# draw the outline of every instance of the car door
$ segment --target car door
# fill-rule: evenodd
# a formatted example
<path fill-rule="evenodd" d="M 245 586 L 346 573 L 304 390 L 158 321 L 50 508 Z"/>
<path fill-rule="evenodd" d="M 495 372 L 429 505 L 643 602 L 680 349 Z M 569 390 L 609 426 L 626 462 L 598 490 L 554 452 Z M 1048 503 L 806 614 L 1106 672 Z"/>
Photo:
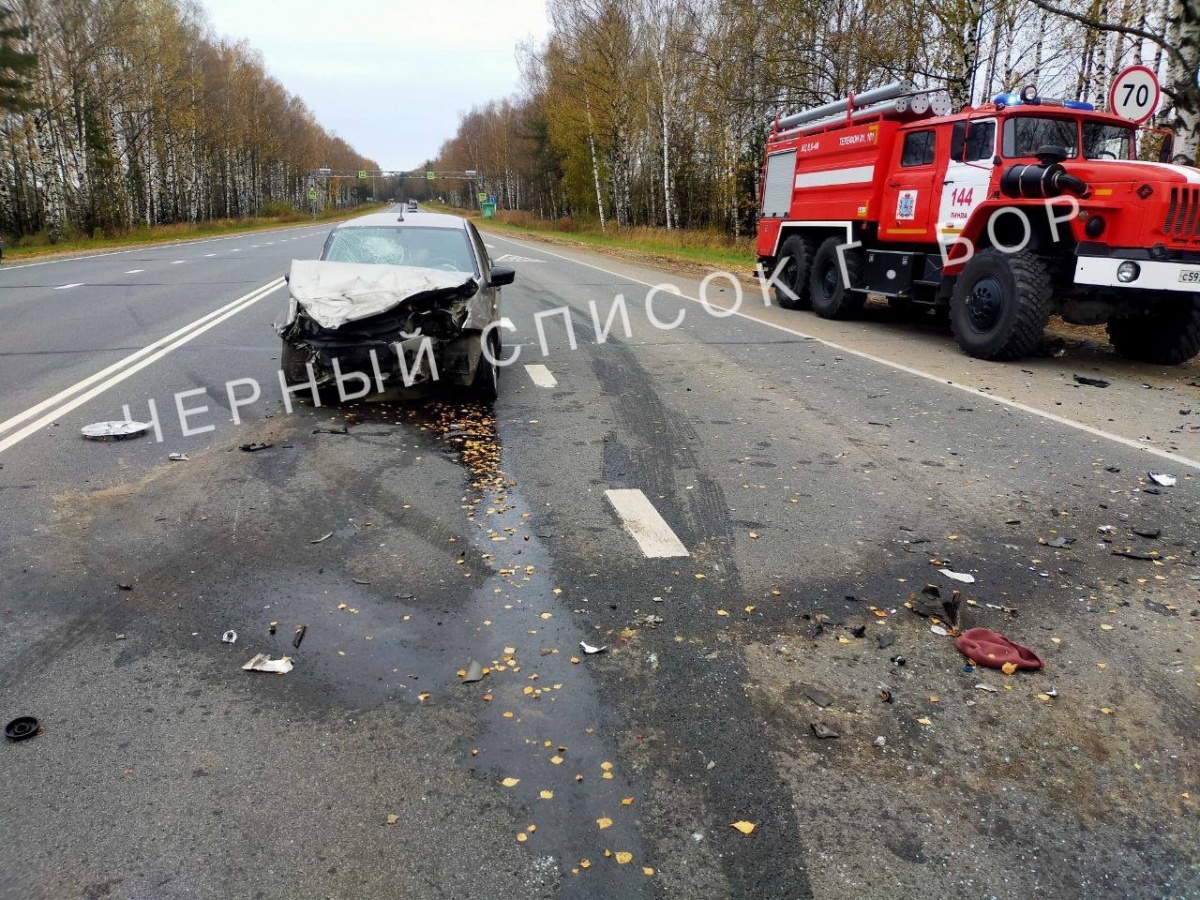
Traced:
<path fill-rule="evenodd" d="M 488 322 L 493 321 L 500 316 L 500 289 L 491 286 L 491 261 L 485 245 L 478 231 L 472 223 L 467 222 L 466 227 L 473 252 L 477 260 L 478 272 L 481 279 L 480 293 L 486 300 L 490 311 Z"/>
<path fill-rule="evenodd" d="M 936 220 L 939 184 L 935 184 L 937 174 L 938 142 L 949 140 L 945 128 L 926 127 L 902 132 L 896 143 L 895 158 L 883 191 L 880 237 L 883 241 L 911 243 L 933 242 Z"/>
<path fill-rule="evenodd" d="M 960 234 L 976 208 L 987 198 L 994 170 L 997 125 L 995 117 L 955 123 L 955 132 L 951 142 L 951 153 L 945 173 L 937 226 L 939 236 L 944 243 L 951 242 Z"/>

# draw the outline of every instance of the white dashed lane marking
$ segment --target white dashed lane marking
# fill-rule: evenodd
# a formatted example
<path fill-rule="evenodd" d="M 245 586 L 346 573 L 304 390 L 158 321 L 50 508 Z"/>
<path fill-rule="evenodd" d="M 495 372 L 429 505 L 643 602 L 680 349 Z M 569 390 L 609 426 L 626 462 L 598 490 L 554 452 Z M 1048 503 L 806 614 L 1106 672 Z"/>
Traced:
<path fill-rule="evenodd" d="M 84 285 L 84 283 L 69 283 L 56 287 L 55 290 L 67 290 L 79 287 Z"/>
<path fill-rule="evenodd" d="M 184 263 L 186 261 L 182 260 L 176 260 L 171 263 L 171 265 L 179 265 Z"/>
<path fill-rule="evenodd" d="M 129 275 L 145 273 L 145 269 L 135 269 L 133 270 L 129 270 L 123 274 Z"/>
<path fill-rule="evenodd" d="M 553 388 L 557 387 L 558 383 L 554 376 L 545 365 L 537 364 L 526 365 L 525 368 L 530 378 L 536 386 L 543 388 Z"/>
<path fill-rule="evenodd" d="M 689 552 L 641 490 L 633 489 L 614 489 L 605 492 L 607 498 L 621 519 L 627 531 L 633 536 L 647 558 L 669 558 L 690 556 Z"/>

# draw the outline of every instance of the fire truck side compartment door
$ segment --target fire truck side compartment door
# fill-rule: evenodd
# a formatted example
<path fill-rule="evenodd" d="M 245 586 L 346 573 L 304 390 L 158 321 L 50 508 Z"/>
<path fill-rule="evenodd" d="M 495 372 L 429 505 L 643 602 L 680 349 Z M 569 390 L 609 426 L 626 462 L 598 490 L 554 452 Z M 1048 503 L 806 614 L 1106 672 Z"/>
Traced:
<path fill-rule="evenodd" d="M 938 197 L 941 188 L 938 161 L 948 153 L 949 128 L 926 127 L 900 132 L 893 161 L 883 188 L 882 199 L 880 239 L 892 242 L 933 242 Z"/>
<path fill-rule="evenodd" d="M 937 224 L 938 235 L 943 243 L 952 243 L 961 232 L 976 208 L 987 198 L 994 170 L 993 159 L 996 153 L 996 138 L 997 124 L 994 118 L 969 121 L 964 142 L 954 148 L 959 151 L 949 159 L 946 169 Z"/>
<path fill-rule="evenodd" d="M 786 218 L 790 213 L 794 187 L 797 154 L 795 150 L 768 155 L 763 193 L 762 216 L 768 218 Z"/>

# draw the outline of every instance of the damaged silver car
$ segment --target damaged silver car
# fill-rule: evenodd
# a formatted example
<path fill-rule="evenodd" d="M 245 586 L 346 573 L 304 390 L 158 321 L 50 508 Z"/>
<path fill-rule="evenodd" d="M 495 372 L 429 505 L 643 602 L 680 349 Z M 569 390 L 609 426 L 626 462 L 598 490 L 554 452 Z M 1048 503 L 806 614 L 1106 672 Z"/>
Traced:
<path fill-rule="evenodd" d="M 492 265 L 479 233 L 468 220 L 450 215 L 389 213 L 369 215 L 339 225 L 329 235 L 319 260 L 294 260 L 287 278 L 291 295 L 285 322 L 276 328 L 283 341 L 281 369 L 289 386 L 313 383 L 319 388 L 351 384 L 355 374 L 379 391 L 433 382 L 470 387 L 481 399 L 496 399 L 498 384 L 498 359 L 500 352 L 500 288 L 515 281 L 514 269 Z"/>

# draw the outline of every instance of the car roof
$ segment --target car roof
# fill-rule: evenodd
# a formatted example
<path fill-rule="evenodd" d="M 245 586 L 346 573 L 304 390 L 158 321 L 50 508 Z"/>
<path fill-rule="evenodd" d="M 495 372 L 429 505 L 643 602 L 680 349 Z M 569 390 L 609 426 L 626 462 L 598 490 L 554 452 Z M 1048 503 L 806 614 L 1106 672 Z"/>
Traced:
<path fill-rule="evenodd" d="M 368 214 L 339 224 L 336 230 L 361 227 L 415 227 L 449 229 L 465 229 L 467 220 L 462 217 L 444 214 L 428 213 L 406 213 L 402 216 L 398 212 Z"/>

